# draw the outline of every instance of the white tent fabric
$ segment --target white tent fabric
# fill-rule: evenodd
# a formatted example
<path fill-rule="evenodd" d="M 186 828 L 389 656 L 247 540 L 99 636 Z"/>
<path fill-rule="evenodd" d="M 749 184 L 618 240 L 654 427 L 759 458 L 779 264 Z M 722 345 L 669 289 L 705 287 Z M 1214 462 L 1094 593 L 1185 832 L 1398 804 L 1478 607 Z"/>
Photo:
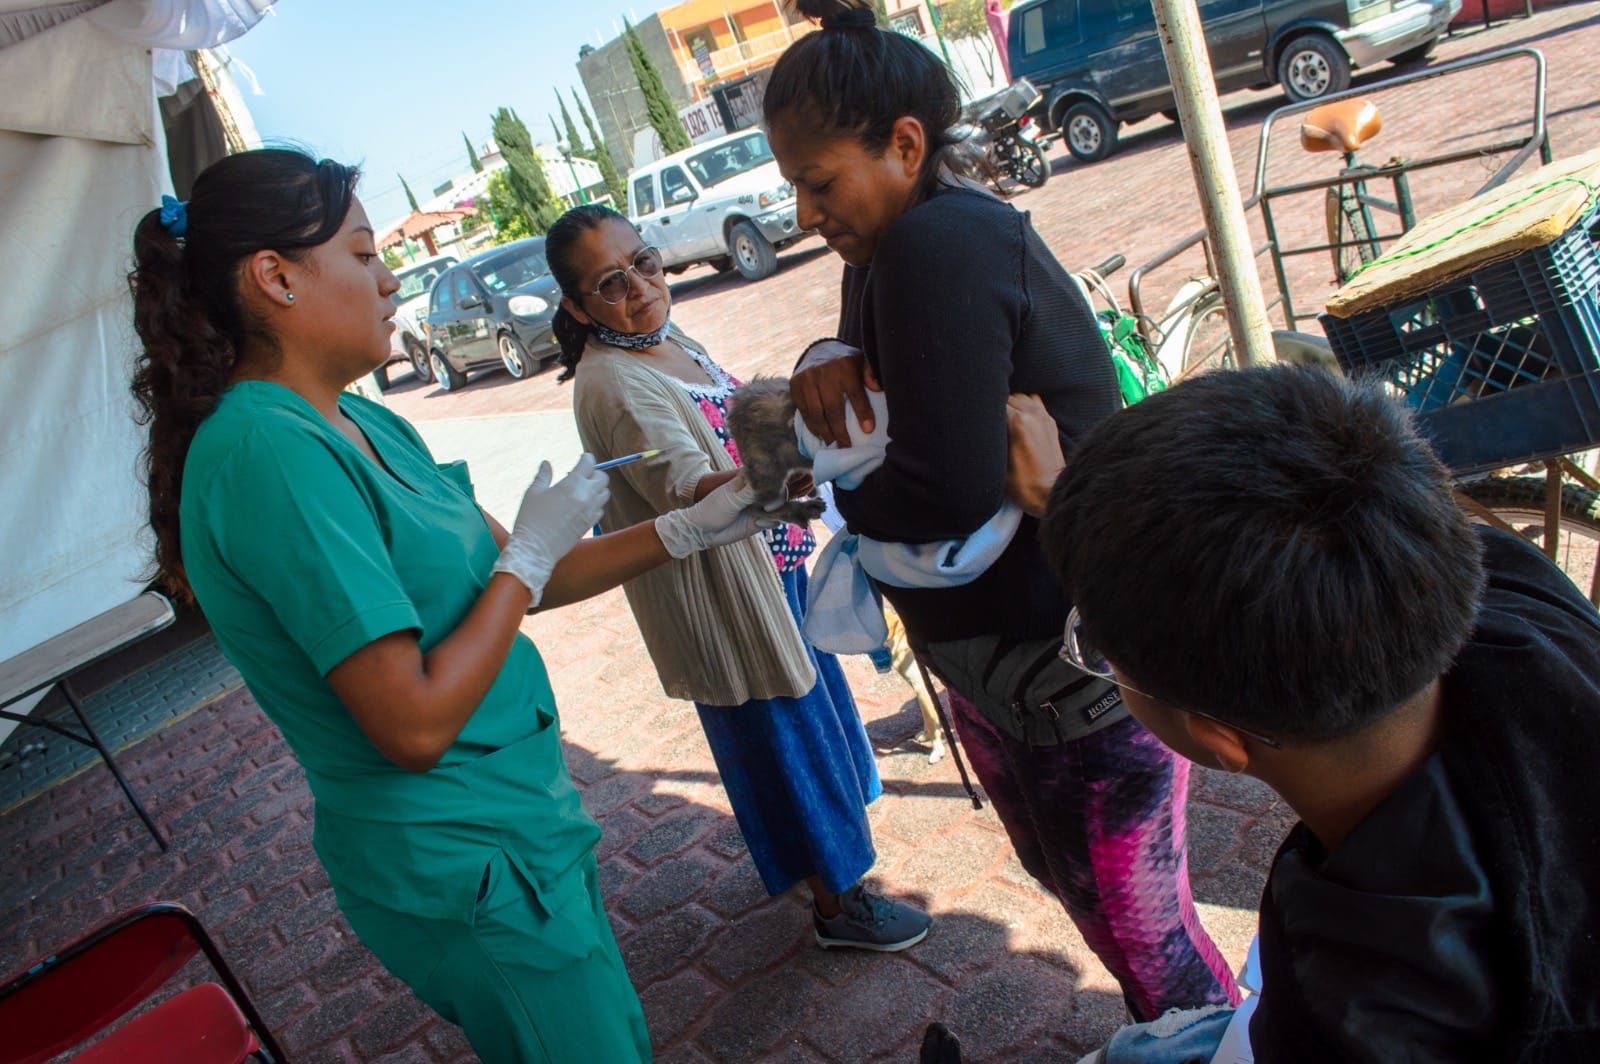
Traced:
<path fill-rule="evenodd" d="M 135 470 L 142 439 L 129 389 L 135 347 L 126 282 L 133 227 L 171 186 L 152 82 L 151 45 L 197 46 L 225 31 L 235 36 L 249 25 L 238 0 L 116 0 L 91 15 L 73 19 L 0 50 L 0 259 L 0 291 L 5 292 L 6 324 L 0 338 L 0 502 L 0 660 L 14 655 L 138 594 L 151 558 L 144 532 L 145 498 Z M 137 42 L 106 29 L 107 24 L 208 32 L 201 38 L 147 33 Z M 38 0 L 0 0 L 0 13 L 38 6 Z"/>

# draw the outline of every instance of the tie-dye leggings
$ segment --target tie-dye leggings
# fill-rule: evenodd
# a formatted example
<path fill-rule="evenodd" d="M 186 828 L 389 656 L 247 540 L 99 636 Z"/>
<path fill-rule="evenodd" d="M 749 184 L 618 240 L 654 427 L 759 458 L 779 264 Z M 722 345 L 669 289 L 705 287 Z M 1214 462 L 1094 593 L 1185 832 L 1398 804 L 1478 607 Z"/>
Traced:
<path fill-rule="evenodd" d="M 1056 746 L 1032 748 L 999 732 L 964 696 L 949 688 L 954 722 L 965 752 L 1005 828 L 1024 868 L 1062 903 L 1090 947 L 1121 984 L 1130 1011 L 1141 1022 L 1155 1019 L 1168 1009 L 1239 1003 L 1238 992 L 1230 970 L 1199 922 L 1188 881 L 1184 814 L 1189 762 L 1171 752 L 1130 717 L 1083 738 Z"/>

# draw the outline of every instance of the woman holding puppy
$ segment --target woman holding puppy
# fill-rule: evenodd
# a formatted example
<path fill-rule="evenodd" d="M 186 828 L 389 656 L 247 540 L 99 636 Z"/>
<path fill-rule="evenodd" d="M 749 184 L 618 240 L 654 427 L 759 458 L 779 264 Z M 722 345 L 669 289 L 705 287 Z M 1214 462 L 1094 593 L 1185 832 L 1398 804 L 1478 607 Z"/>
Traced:
<path fill-rule="evenodd" d="M 925 937 L 931 918 L 915 908 L 869 893 L 858 882 L 876 859 L 864 807 L 882 793 L 872 750 L 838 661 L 807 646 L 796 627 L 807 595 L 804 561 L 815 545 L 808 530 L 783 524 L 765 535 L 642 576 L 625 584 L 627 597 L 667 695 L 694 702 L 747 847 L 769 894 L 779 895 L 804 879 L 813 895 L 813 928 L 819 945 L 891 951 L 907 948 Z M 737 382 L 669 321 L 671 298 L 659 255 L 624 217 L 605 207 L 585 205 L 563 215 L 546 235 L 545 255 L 564 296 L 555 323 L 566 376 L 575 376 L 574 409 L 583 445 L 602 460 L 650 449 L 661 454 L 616 469 L 601 526 L 607 530 L 688 507 L 737 475 L 738 456 L 725 428 L 726 400 Z"/>
<path fill-rule="evenodd" d="M 793 43 L 773 69 L 762 103 L 770 142 L 784 176 L 797 187 L 799 225 L 819 231 L 845 263 L 838 337 L 859 349 L 885 396 L 890 438 L 881 466 L 835 499 L 852 532 L 882 542 L 922 544 L 969 536 L 992 519 L 1005 501 L 1008 395 L 1039 394 L 1069 454 L 1071 442 L 1121 405 L 1113 366 L 1084 297 L 1021 214 L 965 175 L 952 128 L 960 116 L 959 94 L 946 68 L 921 43 L 876 28 L 871 5 L 843 0 L 794 0 L 800 12 L 821 21 L 821 30 Z M 1087 942 L 1119 981 L 1132 1014 L 1148 1021 L 1170 1008 L 1229 1003 L 1237 994 L 1229 969 L 1200 925 L 1188 887 L 1183 812 L 1188 767 L 1130 719 L 1113 685 L 1057 660 L 1068 609 L 1037 545 L 1037 521 L 1025 517 L 998 559 L 972 581 L 955 587 L 880 587 L 903 619 L 914 646 L 949 684 L 957 731 L 1027 870 L 1066 907 Z M 808 426 L 827 442 L 845 442 L 845 393 L 869 430 L 860 355 L 803 365 L 791 388 Z"/>

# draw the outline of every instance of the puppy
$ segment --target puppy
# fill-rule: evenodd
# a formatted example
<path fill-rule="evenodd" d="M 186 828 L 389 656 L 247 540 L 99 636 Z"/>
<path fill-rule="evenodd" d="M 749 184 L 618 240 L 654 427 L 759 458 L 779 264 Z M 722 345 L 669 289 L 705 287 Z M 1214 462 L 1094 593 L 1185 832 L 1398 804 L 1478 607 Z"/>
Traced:
<path fill-rule="evenodd" d="M 822 516 L 826 504 L 819 496 L 790 500 L 788 483 L 794 474 L 810 475 L 812 463 L 801 454 L 794 429 L 796 411 L 786 378 L 757 377 L 733 391 L 728 403 L 727 428 L 738 450 L 747 483 L 757 492 L 756 505 L 778 519 L 796 524 L 806 524 Z"/>
<path fill-rule="evenodd" d="M 890 604 L 885 600 L 883 607 L 888 633 L 888 643 L 893 667 L 911 689 L 918 703 L 923 722 L 922 729 L 915 737 L 915 741 L 929 747 L 928 763 L 937 763 L 945 756 L 946 748 L 935 696 L 924 682 L 901 620 Z"/>

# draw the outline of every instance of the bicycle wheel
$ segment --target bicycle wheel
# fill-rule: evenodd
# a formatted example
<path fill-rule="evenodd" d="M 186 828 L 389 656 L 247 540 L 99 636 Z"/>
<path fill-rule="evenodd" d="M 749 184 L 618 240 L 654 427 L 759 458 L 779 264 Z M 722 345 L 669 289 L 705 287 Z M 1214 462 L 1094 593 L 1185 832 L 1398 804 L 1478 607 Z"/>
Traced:
<path fill-rule="evenodd" d="M 1046 182 L 1050 174 L 1049 164 L 1042 150 L 1037 145 L 1019 142 L 1010 161 L 1010 176 L 1021 184 L 1029 188 L 1039 188 Z"/>
<path fill-rule="evenodd" d="M 1373 261 L 1381 254 L 1381 248 L 1375 240 L 1369 210 L 1361 201 L 1362 184 L 1353 186 L 1339 185 L 1328 188 L 1326 199 L 1326 224 L 1337 283 L 1344 284 L 1357 274 L 1364 265 Z"/>
<path fill-rule="evenodd" d="M 1183 353 L 1182 375 L 1186 376 L 1213 369 L 1230 369 L 1235 367 L 1236 362 L 1232 338 L 1221 293 L 1213 290 L 1195 301 L 1187 327 Z"/>
<path fill-rule="evenodd" d="M 1592 602 L 1600 602 L 1600 495 L 1572 483 L 1562 486 L 1561 506 L 1555 561 Z M 1546 542 L 1546 479 L 1540 476 L 1490 477 L 1470 480 L 1458 486 L 1460 492 L 1478 502 L 1524 537 L 1543 549 Z"/>

